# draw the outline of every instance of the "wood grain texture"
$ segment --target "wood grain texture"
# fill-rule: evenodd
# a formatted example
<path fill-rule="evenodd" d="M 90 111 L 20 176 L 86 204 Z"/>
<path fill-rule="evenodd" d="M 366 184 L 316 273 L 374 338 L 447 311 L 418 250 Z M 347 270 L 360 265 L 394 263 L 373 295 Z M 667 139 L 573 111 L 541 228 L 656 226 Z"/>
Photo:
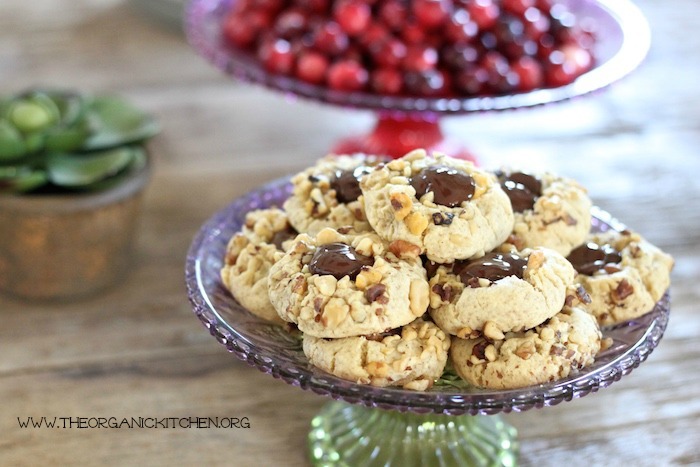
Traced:
<path fill-rule="evenodd" d="M 305 167 L 340 137 L 368 130 L 374 120 L 370 112 L 341 110 L 303 101 L 289 101 L 271 91 L 232 82 L 194 54 L 177 32 L 157 25 L 120 0 L 39 0 L 32 2 L 0 2 L 0 91 L 11 92 L 38 84 L 123 93 L 157 116 L 165 129 L 151 144 L 157 170 L 146 197 L 135 266 L 124 282 L 100 296 L 74 303 L 26 303 L 0 296 L 0 465 L 307 465 L 305 438 L 309 422 L 326 399 L 283 384 L 238 361 L 213 339 L 192 314 L 184 289 L 183 269 L 186 250 L 199 227 L 211 214 L 254 186 Z M 445 131 L 468 144 L 487 166 L 514 165 L 548 169 L 577 178 L 588 187 L 594 201 L 674 256 L 672 319 L 660 346 L 643 365 L 608 389 L 559 406 L 505 416 L 520 432 L 522 465 L 546 466 L 632 465 L 643 466 L 700 464 L 700 317 L 698 313 L 700 266 L 700 95 L 699 91 L 700 5 L 696 0 L 638 1 L 653 27 L 653 48 L 642 68 L 603 93 L 555 106 L 519 112 L 446 118 Z M 19 429 L 17 416 L 250 417 L 251 429 Z"/>

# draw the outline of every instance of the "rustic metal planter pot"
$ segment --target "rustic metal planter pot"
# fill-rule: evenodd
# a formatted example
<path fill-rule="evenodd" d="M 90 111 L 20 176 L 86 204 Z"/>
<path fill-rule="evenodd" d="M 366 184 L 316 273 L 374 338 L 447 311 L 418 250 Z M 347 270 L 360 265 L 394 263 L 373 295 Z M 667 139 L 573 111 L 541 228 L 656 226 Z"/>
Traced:
<path fill-rule="evenodd" d="M 124 276 L 133 259 L 135 236 L 143 191 L 150 177 L 151 168 L 150 160 L 147 165 L 116 186 L 96 193 L 58 195 L 0 196 L 0 291 L 23 298 L 42 300 L 66 300 L 89 295 L 113 285 Z"/>

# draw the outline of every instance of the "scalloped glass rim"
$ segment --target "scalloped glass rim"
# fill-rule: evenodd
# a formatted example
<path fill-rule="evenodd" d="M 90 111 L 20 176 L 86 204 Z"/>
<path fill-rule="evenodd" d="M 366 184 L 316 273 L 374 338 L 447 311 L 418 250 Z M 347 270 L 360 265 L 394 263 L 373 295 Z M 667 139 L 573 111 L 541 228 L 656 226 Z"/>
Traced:
<path fill-rule="evenodd" d="M 460 414 L 494 414 L 499 412 L 522 411 L 537 407 L 550 406 L 587 395 L 611 384 L 630 372 L 646 359 L 662 338 L 670 314 L 670 299 L 668 291 L 650 312 L 638 319 L 604 329 L 604 334 L 613 339 L 613 346 L 599 355 L 594 365 L 582 372 L 556 382 L 514 390 L 457 390 L 448 386 L 435 387 L 426 393 L 394 388 L 377 388 L 340 379 L 310 365 L 296 340 L 278 327 L 266 323 L 251 314 L 236 302 L 220 282 L 219 274 L 228 240 L 241 226 L 249 210 L 281 205 L 290 193 L 289 177 L 274 181 L 248 193 L 217 213 L 204 224 L 192 242 L 186 261 L 186 286 L 194 312 L 215 338 L 239 358 L 263 371 L 292 385 L 354 404 L 419 413 Z M 612 229 L 623 230 L 624 226 L 604 211 L 594 207 L 594 229 L 601 231 Z"/>
<path fill-rule="evenodd" d="M 236 79 L 261 84 L 279 91 L 337 105 L 404 112 L 466 113 L 478 111 L 503 110 L 536 106 L 561 101 L 593 92 L 604 88 L 633 71 L 643 60 L 649 50 L 651 39 L 649 26 L 641 11 L 629 0 L 565 0 L 572 10 L 581 15 L 590 17 L 599 23 L 599 39 L 595 49 L 598 63 L 595 68 L 581 76 L 572 83 L 563 87 L 539 89 L 530 92 L 499 96 L 432 98 L 393 96 L 335 91 L 324 87 L 310 84 L 291 77 L 269 74 L 245 52 L 235 50 L 224 45 L 220 32 L 222 17 L 235 0 L 192 0 L 187 7 L 185 17 L 185 29 L 189 43 L 216 67 Z"/>

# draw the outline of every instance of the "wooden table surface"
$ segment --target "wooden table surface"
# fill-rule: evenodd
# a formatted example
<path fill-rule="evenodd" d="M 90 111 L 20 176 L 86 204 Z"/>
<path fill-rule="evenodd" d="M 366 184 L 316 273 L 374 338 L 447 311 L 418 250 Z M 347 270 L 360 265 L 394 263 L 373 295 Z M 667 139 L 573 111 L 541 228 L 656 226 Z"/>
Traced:
<path fill-rule="evenodd" d="M 0 465 L 307 465 L 306 434 L 311 419 L 327 399 L 277 381 L 239 361 L 212 338 L 192 313 L 184 290 L 183 261 L 192 236 L 209 216 L 252 187 L 307 166 L 341 136 L 367 131 L 373 121 L 372 113 L 333 108 L 303 101 L 289 101 L 274 92 L 230 81 L 192 51 L 179 32 L 147 19 L 129 4 L 119 0 L 43 0 L 0 2 L 0 91 L 6 93 L 37 85 L 120 92 L 160 118 L 164 129 L 152 144 L 157 168 L 146 197 L 135 266 L 123 283 L 100 296 L 70 304 L 31 304 L 0 296 Z M 700 151 L 700 56 L 700 4 L 695 0 L 658 1 L 638 0 L 653 29 L 653 49 L 640 70 L 603 93 L 558 105 L 527 111 L 446 118 L 446 133 L 468 143 L 487 167 L 517 162 L 579 178 L 596 203 L 675 256 L 672 316 L 664 339 L 647 361 L 612 387 L 559 406 L 504 416 L 520 431 L 522 465 L 700 465 L 700 286 Z M 20 429 L 17 418 L 36 417 L 249 417 L 250 429 Z"/>

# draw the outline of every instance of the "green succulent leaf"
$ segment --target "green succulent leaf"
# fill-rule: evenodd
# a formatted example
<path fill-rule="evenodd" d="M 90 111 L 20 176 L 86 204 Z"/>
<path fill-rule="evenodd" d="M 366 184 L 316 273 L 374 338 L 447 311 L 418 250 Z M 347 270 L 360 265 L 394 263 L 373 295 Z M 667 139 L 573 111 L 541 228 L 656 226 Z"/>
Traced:
<path fill-rule="evenodd" d="M 56 185 L 73 188 L 87 188 L 96 183 L 115 175 L 126 168 L 132 162 L 136 149 L 132 147 L 121 147 L 119 148 L 85 154 L 74 154 L 56 153 L 49 156 L 47 162 L 47 168 L 49 180 Z"/>
<path fill-rule="evenodd" d="M 57 127 L 46 133 L 46 137 L 44 143 L 46 151 L 50 153 L 55 152 L 72 152 L 82 148 L 87 140 L 95 132 L 95 125 L 89 115 L 83 115 L 80 119 L 71 126 L 67 127 Z"/>
<path fill-rule="evenodd" d="M 116 175 L 91 185 L 87 188 L 91 190 L 97 191 L 109 189 L 117 185 L 129 174 L 137 172 L 147 165 L 147 158 L 145 150 L 139 146 L 134 146 L 133 158 L 126 168 L 122 170 Z"/>
<path fill-rule="evenodd" d="M 28 167 L 0 167 L 0 193 L 11 193 L 28 192 L 46 184 L 47 182 L 47 175 L 45 171 L 41 170 L 35 170 Z"/>
<path fill-rule="evenodd" d="M 24 133 L 31 133 L 44 131 L 57 123 L 60 119 L 60 111 L 58 107 L 51 97 L 42 92 L 33 92 L 15 100 L 11 103 L 6 111 L 8 120 L 20 131 Z"/>
<path fill-rule="evenodd" d="M 79 123 L 86 115 L 88 108 L 88 99 L 78 94 L 67 92 L 54 92 L 50 94 L 59 111 L 61 126 L 68 127 Z"/>
<path fill-rule="evenodd" d="M 26 92 L 7 97 L 0 97 L 0 192 L 30 191 L 49 184 L 47 193 L 58 191 L 105 189 L 122 182 L 125 175 L 147 164 L 145 150 L 138 144 L 159 132 L 159 126 L 153 118 L 117 96 L 103 96 L 93 97 L 71 91 L 48 89 L 32 89 Z"/>
<path fill-rule="evenodd" d="M 26 146 L 22 137 L 22 136 L 16 128 L 7 121 L 3 119 L 0 119 L 0 163 L 7 161 L 13 161 L 24 156 L 26 150 Z"/>
<path fill-rule="evenodd" d="M 85 148 L 89 150 L 102 149 L 141 141 L 151 137 L 158 133 L 160 127 L 153 118 L 120 98 L 111 96 L 95 97 L 90 106 L 90 111 L 97 120 L 98 127 L 97 132 L 86 141 Z"/>

